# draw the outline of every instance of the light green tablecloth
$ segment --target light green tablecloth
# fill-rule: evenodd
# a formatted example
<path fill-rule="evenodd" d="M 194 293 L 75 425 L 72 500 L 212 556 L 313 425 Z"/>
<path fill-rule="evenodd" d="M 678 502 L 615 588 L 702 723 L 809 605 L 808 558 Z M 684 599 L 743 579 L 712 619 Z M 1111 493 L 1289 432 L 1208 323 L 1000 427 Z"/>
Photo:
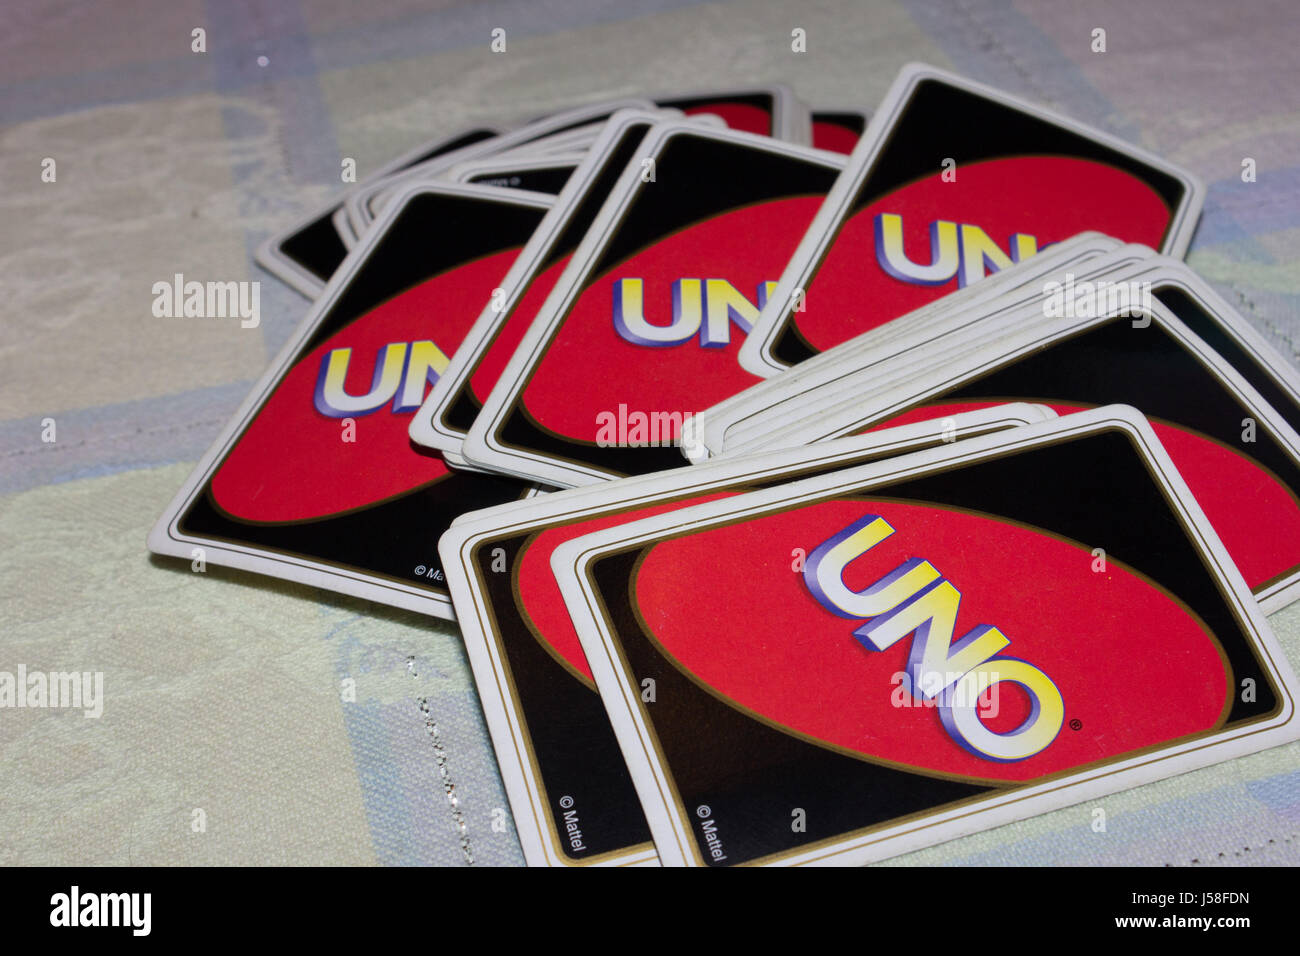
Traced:
<path fill-rule="evenodd" d="M 255 576 L 149 560 L 144 534 L 306 308 L 303 300 L 252 265 L 256 243 L 337 188 L 341 157 L 355 157 L 361 172 L 438 132 L 474 120 L 512 120 L 575 103 L 640 92 L 785 80 L 810 104 L 874 106 L 901 64 L 914 58 L 953 68 L 1115 132 L 1194 170 L 1209 184 L 1208 204 L 1188 260 L 1288 356 L 1297 359 L 1300 217 L 1295 156 L 1300 155 L 1300 21 L 1291 2 L 919 2 L 489 2 L 65 2 L 24 1 L 7 8 L 0 60 L 0 668 L 103 671 L 106 703 L 98 721 L 63 711 L 0 710 L 0 863 L 520 863 L 513 833 L 492 831 L 492 810 L 507 806 L 455 626 Z M 898 863 L 1300 863 L 1300 746 L 1292 745 L 1105 799 L 1107 832 L 1092 832 L 1093 805 L 1071 808 L 904 857 Z M 262 279 L 262 326 L 153 318 L 151 285 L 180 272 L 201 279 Z M 1294 666 L 1300 664 L 1300 605 L 1272 619 Z M 490 30 L 507 29 L 507 53 L 489 53 Z M 1090 52 L 1092 28 L 1107 29 L 1108 52 Z M 193 28 L 207 29 L 207 53 L 190 52 Z M 1241 182 L 1242 158 L 1257 160 L 1258 182 Z M 790 52 L 793 28 L 807 30 L 807 53 Z M 357 680 L 357 702 L 341 701 L 340 680 Z M 56 182 L 40 179 L 45 157 L 56 160 Z M 57 441 L 41 442 L 44 419 L 55 419 Z"/>

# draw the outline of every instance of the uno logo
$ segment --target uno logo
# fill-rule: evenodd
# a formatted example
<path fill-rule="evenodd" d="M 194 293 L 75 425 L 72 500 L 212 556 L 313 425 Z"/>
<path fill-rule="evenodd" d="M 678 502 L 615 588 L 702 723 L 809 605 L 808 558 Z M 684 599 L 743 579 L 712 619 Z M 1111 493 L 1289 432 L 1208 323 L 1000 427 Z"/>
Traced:
<path fill-rule="evenodd" d="M 698 334 L 700 347 L 723 348 L 730 343 L 730 330 L 733 323 L 745 334 L 750 333 L 777 282 L 765 281 L 757 286 L 756 302 L 752 302 L 725 279 L 680 278 L 671 284 L 672 320 L 669 325 L 658 325 L 647 322 L 644 305 L 644 281 L 638 278 L 622 278 L 613 283 L 613 325 L 620 337 L 636 345 L 650 347 L 680 346 Z"/>
<path fill-rule="evenodd" d="M 930 503 L 854 498 L 807 503 L 691 532 L 651 544 L 633 571 L 630 594 L 648 640 L 675 669 L 709 691 L 716 703 L 817 747 L 913 772 L 975 782 L 1018 783 L 1119 758 L 1215 729 L 1231 712 L 1236 682 L 1223 650 L 1203 620 L 1150 579 L 1111 558 L 1104 573 L 1093 573 L 1091 548 L 1018 522 Z M 545 582 L 550 547 L 622 518 L 615 516 L 544 531 L 519 566 L 519 592 L 538 637 L 581 670 L 581 649 L 553 582 Z M 978 727 L 962 707 L 977 700 L 973 690 L 997 676 L 996 708 L 981 708 Z M 816 560 L 813 575 L 830 606 L 809 587 L 809 558 Z M 1059 698 L 1070 707 L 1055 739 Z M 701 594 L 705 599 L 682 604 L 682 594 Z M 952 729 L 940 718 L 946 705 Z"/>
<path fill-rule="evenodd" d="M 370 414 L 393 400 L 392 412 L 399 413 L 412 411 L 422 404 L 428 385 L 434 384 L 448 366 L 450 360 L 433 341 L 422 340 L 414 342 L 397 342 L 384 345 L 374 359 L 371 387 L 364 395 L 354 396 L 348 393 L 346 385 L 353 350 L 347 347 L 332 349 L 322 359 L 314 397 L 315 408 L 323 415 L 336 418 L 358 417 Z"/>
<path fill-rule="evenodd" d="M 287 372 L 212 477 L 211 491 L 217 505 L 232 517 L 252 522 L 290 522 L 317 519 L 383 502 L 445 478 L 450 471 L 441 457 L 414 451 L 407 433 L 411 419 L 519 252 L 511 249 L 489 255 L 425 280 L 375 306 L 309 348 Z"/>
<path fill-rule="evenodd" d="M 809 556 L 804 569 L 805 584 L 822 606 L 838 616 L 866 620 L 853 634 L 867 649 L 882 652 L 912 633 L 913 637 L 905 675 L 914 699 L 920 702 L 937 701 L 941 722 L 951 737 L 969 752 L 988 760 L 1009 762 L 1027 759 L 1048 747 L 1060 731 L 1065 714 L 1061 693 L 1044 671 L 1021 659 L 995 656 L 1011 642 L 996 626 L 980 624 L 952 642 L 962 594 L 928 561 L 914 556 L 864 589 L 853 591 L 843 583 L 845 566 L 894 534 L 894 528 L 880 515 L 866 515 L 822 543 Z M 992 731 L 978 718 L 977 701 L 986 691 L 1005 680 L 1018 684 L 1031 699 L 1029 714 L 1020 726 L 1003 734 Z"/>
<path fill-rule="evenodd" d="M 1125 242 L 1141 242 L 1159 250 L 1171 216 L 1163 197 L 1141 180 L 1120 169 L 1094 161 L 1062 156 L 1000 158 L 961 165 L 955 181 L 943 182 L 941 170 L 873 199 L 844 222 L 807 287 L 803 310 L 790 313 L 789 320 L 814 351 L 823 351 L 920 307 L 949 292 L 1034 255 L 1040 249 L 1084 231 L 1097 230 Z"/>
<path fill-rule="evenodd" d="M 644 247 L 591 278 L 573 304 L 522 393 L 522 408 L 539 427 L 564 438 L 597 443 L 596 415 L 624 403 L 638 409 L 691 409 L 707 407 L 761 380 L 740 365 L 736 357 L 747 332 L 816 213 L 823 197 L 811 195 L 760 202 L 725 212 L 694 223 Z M 693 340 L 703 347 L 686 345 Z"/>
<path fill-rule="evenodd" d="M 1033 236 L 1018 232 L 1011 236 L 1009 252 L 1005 253 L 980 226 L 941 220 L 934 220 L 930 226 L 930 264 L 923 265 L 913 262 L 905 252 L 903 238 L 903 217 L 895 213 L 882 212 L 875 216 L 875 244 L 878 263 L 885 272 L 899 280 L 919 285 L 942 286 L 957 276 L 959 288 L 963 288 L 986 275 L 986 270 L 999 271 L 1032 257 L 1038 250 L 1038 240 Z"/>
<path fill-rule="evenodd" d="M 733 323 L 744 335 L 751 331 L 777 283 L 770 280 L 759 282 L 753 302 L 724 278 L 679 278 L 671 284 L 671 322 L 665 325 L 647 321 L 643 278 L 623 278 L 613 281 L 612 312 L 614 329 L 622 339 L 638 346 L 657 348 L 681 345 L 698 336 L 702 348 L 723 348 L 729 343 Z M 883 211 L 875 217 L 876 256 L 882 270 L 900 281 L 926 286 L 946 285 L 956 276 L 959 288 L 1032 257 L 1039 249 L 1037 237 L 1020 232 L 1011 236 L 1007 253 L 980 226 L 937 219 L 930 226 L 930 262 L 922 265 L 909 258 L 903 242 L 903 216 Z"/>

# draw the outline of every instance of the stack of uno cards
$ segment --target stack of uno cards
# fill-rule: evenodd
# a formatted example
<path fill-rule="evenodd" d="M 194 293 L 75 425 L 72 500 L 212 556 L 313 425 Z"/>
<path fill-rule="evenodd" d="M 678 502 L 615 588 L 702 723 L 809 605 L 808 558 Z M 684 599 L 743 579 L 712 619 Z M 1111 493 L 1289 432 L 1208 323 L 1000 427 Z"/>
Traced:
<path fill-rule="evenodd" d="M 486 125 L 444 136 L 401 157 L 262 246 L 258 260 L 315 304 L 149 536 L 154 552 L 247 568 L 459 622 L 527 860 L 538 865 L 855 863 L 876 860 L 1296 739 L 1295 680 L 1263 616 L 1300 596 L 1300 375 L 1182 261 L 1204 193 L 1191 175 L 1121 140 L 929 66 L 907 66 L 876 111 L 807 108 L 782 86 L 656 95 L 581 106 L 507 129 Z"/>

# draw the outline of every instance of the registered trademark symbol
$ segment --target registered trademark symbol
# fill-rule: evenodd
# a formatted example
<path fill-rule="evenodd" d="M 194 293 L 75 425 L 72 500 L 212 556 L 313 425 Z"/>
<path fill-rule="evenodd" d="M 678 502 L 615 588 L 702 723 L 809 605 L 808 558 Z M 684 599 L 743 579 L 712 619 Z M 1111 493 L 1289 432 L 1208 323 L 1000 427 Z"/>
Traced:
<path fill-rule="evenodd" d="M 1071 730 L 1078 731 L 1082 729 L 1083 724 L 1081 720 L 1077 718 L 1069 720 L 1069 726 Z"/>

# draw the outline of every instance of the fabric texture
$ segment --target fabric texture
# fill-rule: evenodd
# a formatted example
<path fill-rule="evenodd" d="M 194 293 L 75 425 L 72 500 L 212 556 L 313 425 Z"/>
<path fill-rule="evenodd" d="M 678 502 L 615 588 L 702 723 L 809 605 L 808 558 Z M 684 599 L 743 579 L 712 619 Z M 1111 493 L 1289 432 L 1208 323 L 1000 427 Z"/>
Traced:
<path fill-rule="evenodd" d="M 0 669 L 103 671 L 105 708 L 99 720 L 62 710 L 0 710 L 0 864 L 520 864 L 513 830 L 492 827 L 507 804 L 456 627 L 295 584 L 148 557 L 144 535 L 307 308 L 304 300 L 253 264 L 257 243 L 339 189 L 340 161 L 351 156 L 362 174 L 417 143 L 472 121 L 511 121 L 610 96 L 783 81 L 810 105 L 875 107 L 901 64 L 914 59 L 953 69 L 1122 136 L 1200 174 L 1209 200 L 1187 260 L 1285 355 L 1300 363 L 1300 60 L 1300 21 L 1290 0 L 1219 2 L 1026 0 L 749 2 L 508 0 L 362 3 L 339 0 L 124 0 L 116 2 L 13 0 L 0 42 L 0 543 Z M 1293 744 L 907 855 L 892 864 L 1300 864 L 1300 745 Z M 179 274 L 202 280 L 261 280 L 261 324 L 153 317 L 151 285 Z M 1270 619 L 1293 665 L 1300 667 L 1300 604 Z M 506 53 L 490 52 L 491 30 L 506 29 Z M 792 29 L 806 30 L 807 53 L 791 52 Z M 1093 29 L 1107 30 L 1107 52 L 1091 51 Z M 193 29 L 206 29 L 206 53 L 191 51 Z M 1242 182 L 1244 159 L 1256 161 L 1257 182 Z M 55 182 L 43 182 L 44 159 L 55 160 Z M 344 680 L 355 681 L 355 702 L 339 692 Z"/>

